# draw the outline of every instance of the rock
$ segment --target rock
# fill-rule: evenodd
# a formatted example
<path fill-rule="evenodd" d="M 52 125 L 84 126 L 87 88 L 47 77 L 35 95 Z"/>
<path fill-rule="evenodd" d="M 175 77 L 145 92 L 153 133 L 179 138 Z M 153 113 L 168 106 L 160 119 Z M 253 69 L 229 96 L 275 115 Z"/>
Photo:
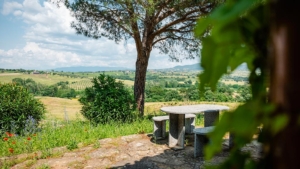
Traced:
<path fill-rule="evenodd" d="M 115 149 L 111 149 L 101 148 L 89 154 L 90 157 L 93 158 L 98 158 L 109 157 L 119 153 L 119 151 Z"/>
<path fill-rule="evenodd" d="M 128 154 L 124 153 L 120 153 L 116 155 L 115 160 L 115 161 L 119 162 L 117 161 L 122 161 L 130 158 L 130 156 Z"/>
<path fill-rule="evenodd" d="M 153 160 L 151 161 L 162 163 L 166 163 L 168 160 L 166 158 L 154 157 L 150 159 Z"/>
<path fill-rule="evenodd" d="M 88 160 L 86 166 L 93 168 L 93 169 L 98 168 L 108 168 L 112 163 L 109 159 L 105 158 L 103 159 L 92 159 Z"/>
<path fill-rule="evenodd" d="M 122 135 L 121 140 L 128 142 L 132 142 L 132 141 L 141 139 L 143 137 L 140 135 L 131 135 L 127 136 L 123 136 Z"/>

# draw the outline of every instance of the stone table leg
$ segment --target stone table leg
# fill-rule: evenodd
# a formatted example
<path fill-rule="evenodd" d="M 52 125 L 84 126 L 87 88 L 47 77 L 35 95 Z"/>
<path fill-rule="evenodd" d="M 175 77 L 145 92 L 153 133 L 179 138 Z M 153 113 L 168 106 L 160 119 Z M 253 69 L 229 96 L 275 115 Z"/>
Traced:
<path fill-rule="evenodd" d="M 208 111 L 204 112 L 204 127 L 214 126 L 214 122 L 218 120 L 219 120 L 219 111 Z"/>
<path fill-rule="evenodd" d="M 203 156 L 204 154 L 204 147 L 208 142 L 208 137 L 207 139 L 206 135 L 195 134 L 194 141 L 194 157 L 196 157 Z"/>
<path fill-rule="evenodd" d="M 169 147 L 176 149 L 182 149 L 184 148 L 185 134 L 185 115 L 183 114 L 169 114 Z"/>
<path fill-rule="evenodd" d="M 188 134 L 192 134 L 195 127 L 195 121 L 196 117 L 194 118 L 186 118 L 185 121 L 185 133 Z"/>
<path fill-rule="evenodd" d="M 153 134 L 156 140 L 163 139 L 166 137 L 166 121 L 164 120 L 162 121 L 154 121 L 154 130 Z"/>

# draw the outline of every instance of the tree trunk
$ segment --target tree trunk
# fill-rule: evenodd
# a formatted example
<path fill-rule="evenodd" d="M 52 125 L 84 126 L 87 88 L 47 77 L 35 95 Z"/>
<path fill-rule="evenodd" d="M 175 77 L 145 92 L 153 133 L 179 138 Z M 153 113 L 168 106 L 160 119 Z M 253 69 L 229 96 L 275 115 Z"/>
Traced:
<path fill-rule="evenodd" d="M 148 52 L 140 52 L 138 55 L 136 63 L 135 79 L 134 86 L 134 95 L 137 105 L 140 117 L 144 115 L 144 111 L 145 93 L 144 95 L 145 90 L 146 74 L 147 70 L 150 51 Z M 145 51 L 144 49 L 143 51 Z"/>
<path fill-rule="evenodd" d="M 277 105 L 277 109 L 275 113 L 279 114 L 281 113 L 285 114 L 289 117 L 289 121 L 286 127 L 272 138 L 269 152 L 267 158 L 267 168 L 282 169 L 295 169 L 300 167 L 300 161 L 298 157 L 300 150 L 300 108 L 299 104 L 300 90 L 300 57 L 299 52 L 300 25 L 299 18 L 300 14 L 299 5 L 299 1 L 285 0 L 273 0 L 273 3 L 271 7 L 271 49 L 270 57 L 271 55 L 271 75 L 270 94 L 271 102 Z"/>

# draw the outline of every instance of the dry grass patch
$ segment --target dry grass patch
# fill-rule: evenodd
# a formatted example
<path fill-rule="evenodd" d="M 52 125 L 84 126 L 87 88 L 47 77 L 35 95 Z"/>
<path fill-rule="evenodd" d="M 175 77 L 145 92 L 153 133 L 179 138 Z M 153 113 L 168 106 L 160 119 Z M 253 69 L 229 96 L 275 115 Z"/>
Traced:
<path fill-rule="evenodd" d="M 52 97 L 37 97 L 45 106 L 47 111 L 46 115 L 46 119 L 57 119 L 64 120 L 65 118 L 65 110 L 67 114 L 69 119 L 69 120 L 84 119 L 82 115 L 80 113 L 82 106 L 77 99 L 68 99 Z"/>
<path fill-rule="evenodd" d="M 222 80 L 221 82 L 225 83 L 227 85 L 236 85 L 234 84 L 241 85 L 245 85 L 248 83 L 244 81 L 240 81 L 228 80 Z"/>
<path fill-rule="evenodd" d="M 0 76 L 12 76 L 21 75 L 21 73 L 0 73 Z"/>
<path fill-rule="evenodd" d="M 82 106 L 77 99 L 69 99 L 50 97 L 38 97 L 43 103 L 46 107 L 47 113 L 46 115 L 47 119 L 54 119 L 52 118 L 64 120 L 63 119 L 65 118 L 65 113 L 64 115 L 65 109 L 70 120 L 74 120 L 78 118 L 80 119 L 84 119 L 80 112 Z M 184 102 L 149 102 L 145 103 L 145 115 L 153 114 L 154 115 L 160 115 L 165 114 L 159 110 L 161 109 L 159 108 L 166 106 L 180 106 L 184 105 L 205 104 L 214 104 L 223 105 L 227 106 L 232 110 L 236 109 L 241 103 L 237 103 L 217 102 L 195 102 L 188 101 Z"/>
<path fill-rule="evenodd" d="M 134 85 L 134 81 L 130 80 L 122 80 L 118 79 L 116 80 L 120 81 L 125 85 L 129 86 L 133 86 Z"/>
<path fill-rule="evenodd" d="M 242 103 L 233 102 L 235 103 L 221 102 L 204 102 L 190 101 L 186 101 L 184 102 L 149 102 L 145 103 L 145 115 L 152 114 L 165 114 L 159 110 L 161 109 L 159 108 L 166 106 L 180 106 L 187 105 L 204 104 L 214 104 L 228 106 L 230 110 L 234 110 Z"/>

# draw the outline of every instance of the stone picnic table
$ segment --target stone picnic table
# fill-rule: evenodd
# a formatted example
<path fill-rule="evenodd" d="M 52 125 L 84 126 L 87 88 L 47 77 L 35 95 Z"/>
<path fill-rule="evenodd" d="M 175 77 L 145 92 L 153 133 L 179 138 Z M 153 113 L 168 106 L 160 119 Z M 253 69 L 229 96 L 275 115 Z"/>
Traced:
<path fill-rule="evenodd" d="M 162 107 L 161 110 L 162 111 L 169 114 L 169 147 L 176 149 L 182 149 L 184 148 L 185 136 L 185 114 L 196 114 L 204 112 L 204 127 L 208 127 L 214 125 L 215 120 L 219 119 L 219 111 L 223 110 L 227 110 L 230 108 L 229 107 L 221 105 L 207 104 L 200 104 L 196 105 L 174 106 Z"/>

